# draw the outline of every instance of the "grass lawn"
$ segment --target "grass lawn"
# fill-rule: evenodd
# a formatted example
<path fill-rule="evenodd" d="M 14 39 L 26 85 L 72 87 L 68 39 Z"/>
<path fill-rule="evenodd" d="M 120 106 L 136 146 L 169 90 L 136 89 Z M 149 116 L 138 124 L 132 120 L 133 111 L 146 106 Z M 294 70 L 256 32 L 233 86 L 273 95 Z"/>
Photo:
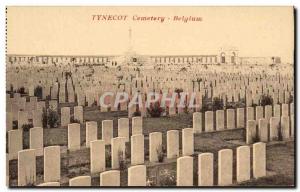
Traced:
<path fill-rule="evenodd" d="M 145 136 L 145 163 L 147 166 L 147 178 L 155 185 L 175 185 L 174 181 L 168 180 L 169 176 L 175 176 L 176 181 L 176 159 L 167 160 L 166 157 L 163 163 L 148 163 L 149 145 L 148 137 L 149 133 L 157 131 L 163 132 L 163 144 L 166 149 L 166 131 L 175 129 L 179 130 L 192 127 L 192 114 L 182 114 L 174 117 L 148 118 L 143 118 L 143 132 Z M 267 177 L 261 178 L 256 180 L 252 180 L 234 185 L 250 186 L 277 186 L 279 185 L 290 186 L 294 184 L 294 144 L 292 140 L 289 142 L 275 142 L 267 144 Z M 49 128 L 44 130 L 44 146 L 59 145 L 63 146 L 61 149 L 61 182 L 63 186 L 68 186 L 68 180 L 74 177 L 84 175 L 90 175 L 90 166 L 89 159 L 90 153 L 88 148 L 83 148 L 74 152 L 67 152 L 67 128 Z M 197 160 L 197 154 L 204 152 L 209 152 L 214 153 L 214 174 L 215 185 L 217 185 L 217 154 L 220 149 L 228 148 L 233 149 L 234 160 L 236 159 L 236 148 L 241 145 L 245 145 L 244 139 L 245 137 L 245 129 L 235 129 L 233 130 L 227 130 L 219 132 L 203 133 L 195 135 L 194 140 L 195 152 L 194 159 L 194 185 L 196 186 L 198 182 L 197 173 L 198 169 Z M 127 117 L 127 112 L 116 112 L 104 113 L 92 108 L 86 108 L 84 112 L 84 119 L 87 121 L 98 121 L 98 138 L 101 138 L 101 121 L 110 119 L 114 121 L 114 137 L 117 137 L 117 119 L 123 117 Z M 13 186 L 17 185 L 17 159 L 10 161 L 10 185 Z M 37 157 L 37 184 L 43 183 L 43 157 Z M 121 185 L 127 186 L 127 170 L 121 171 Z M 85 124 L 81 125 L 81 145 L 85 147 Z M 24 149 L 28 148 L 29 144 L 29 133 L 24 133 Z M 99 186 L 99 174 L 93 176 L 92 185 Z M 236 169 L 235 171 L 236 162 L 233 162 L 233 178 L 235 181 L 236 175 Z M 130 159 L 127 159 L 127 165 L 130 166 Z M 127 145 L 128 152 L 130 155 L 130 146 Z M 180 133 L 180 147 L 181 145 L 181 131 Z"/>

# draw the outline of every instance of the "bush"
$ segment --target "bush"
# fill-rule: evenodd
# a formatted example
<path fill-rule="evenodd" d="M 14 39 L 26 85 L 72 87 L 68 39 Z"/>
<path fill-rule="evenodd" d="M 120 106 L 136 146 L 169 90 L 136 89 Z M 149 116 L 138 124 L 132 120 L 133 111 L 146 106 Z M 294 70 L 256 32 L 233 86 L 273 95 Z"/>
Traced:
<path fill-rule="evenodd" d="M 56 111 L 52 110 L 53 109 L 48 109 L 48 111 L 47 122 L 50 127 L 53 128 L 58 126 L 59 117 Z"/>
<path fill-rule="evenodd" d="M 79 123 L 80 125 L 80 120 L 76 119 L 73 118 L 75 117 L 71 117 L 70 122 L 71 123 Z"/>
<path fill-rule="evenodd" d="M 33 124 L 29 123 L 27 124 L 23 124 L 22 127 L 23 131 L 29 131 L 29 129 L 33 128 Z"/>
<path fill-rule="evenodd" d="M 212 110 L 212 104 L 206 103 L 204 103 L 201 108 L 200 112 L 204 113 L 204 112 Z"/>
<path fill-rule="evenodd" d="M 190 109 L 189 110 L 188 105 L 185 105 L 184 109 L 184 113 L 188 114 Z"/>
<path fill-rule="evenodd" d="M 262 95 L 260 99 L 261 101 L 261 106 L 269 105 L 273 105 L 273 100 L 271 96 L 267 95 Z"/>
<path fill-rule="evenodd" d="M 25 88 L 24 87 L 20 87 L 17 91 L 17 93 L 24 94 L 25 94 Z"/>
<path fill-rule="evenodd" d="M 141 112 L 140 111 L 136 111 L 133 113 L 133 117 L 140 116 L 141 116 Z"/>
<path fill-rule="evenodd" d="M 41 86 L 37 86 L 34 90 L 34 96 L 35 96 L 41 99 L 43 95 L 42 91 L 43 93 L 43 88 Z"/>
<path fill-rule="evenodd" d="M 151 117 L 160 117 L 163 111 L 163 108 L 161 107 L 159 102 L 155 102 L 153 106 L 153 103 L 151 103 L 150 108 L 147 108 L 147 112 L 149 113 Z"/>
<path fill-rule="evenodd" d="M 222 110 L 224 105 L 223 104 L 223 99 L 217 98 L 219 97 L 214 97 L 213 99 L 212 108 L 214 111 L 217 110 Z"/>

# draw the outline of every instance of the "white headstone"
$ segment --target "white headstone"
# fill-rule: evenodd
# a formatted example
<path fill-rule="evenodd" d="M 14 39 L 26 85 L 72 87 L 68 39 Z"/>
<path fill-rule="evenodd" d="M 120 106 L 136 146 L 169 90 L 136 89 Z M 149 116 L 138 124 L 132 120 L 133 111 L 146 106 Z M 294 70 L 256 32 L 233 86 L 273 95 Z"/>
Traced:
<path fill-rule="evenodd" d="M 253 177 L 255 178 L 257 178 L 261 177 L 266 176 L 266 144 L 261 142 L 253 144 Z"/>
<path fill-rule="evenodd" d="M 105 142 L 102 140 L 95 140 L 90 142 L 90 156 L 91 172 L 92 174 L 97 173 L 104 171 L 105 171 L 106 166 L 105 155 Z"/>
<path fill-rule="evenodd" d="M 236 156 L 237 160 L 236 166 L 237 170 L 236 176 L 237 180 L 237 182 L 241 182 L 245 181 L 250 180 L 250 147 L 248 146 L 241 146 L 237 148 L 237 152 Z"/>
<path fill-rule="evenodd" d="M 131 138 L 131 165 L 143 164 L 144 162 L 144 135 L 140 134 L 141 135 L 132 135 Z"/>
<path fill-rule="evenodd" d="M 80 149 L 80 124 L 77 123 L 73 123 L 68 125 L 68 149 L 72 151 Z"/>
<path fill-rule="evenodd" d="M 179 131 L 177 130 L 169 130 L 171 131 L 167 131 L 167 158 L 175 158 L 179 157 Z"/>
<path fill-rule="evenodd" d="M 60 181 L 61 168 L 60 151 L 60 146 L 49 146 L 44 148 L 44 182 L 53 182 Z"/>
<path fill-rule="evenodd" d="M 138 166 L 133 166 L 129 168 L 128 169 L 128 186 L 146 186 L 146 166 L 144 165 L 136 165 Z"/>
<path fill-rule="evenodd" d="M 198 155 L 198 186 L 213 186 L 214 176 L 214 170 L 213 153 L 203 153 Z"/>
<path fill-rule="evenodd" d="M 218 185 L 230 185 L 232 184 L 232 180 L 233 174 L 232 176 L 233 158 L 233 153 L 231 149 L 223 149 L 218 152 Z"/>
<path fill-rule="evenodd" d="M 177 159 L 177 183 L 176 181 L 177 186 L 193 186 L 193 157 L 188 156 L 184 156 Z"/>

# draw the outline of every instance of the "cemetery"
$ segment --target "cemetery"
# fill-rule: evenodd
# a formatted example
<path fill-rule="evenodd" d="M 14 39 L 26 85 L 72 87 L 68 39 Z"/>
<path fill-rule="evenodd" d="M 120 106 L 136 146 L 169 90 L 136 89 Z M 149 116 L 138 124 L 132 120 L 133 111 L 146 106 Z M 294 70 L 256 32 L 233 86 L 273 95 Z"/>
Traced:
<path fill-rule="evenodd" d="M 46 187 L 57 186 L 91 186 L 95 187 L 122 186 L 180 187 L 189 186 L 295 186 L 294 163 L 295 122 L 294 115 L 294 66 L 289 64 L 208 64 L 191 65 L 188 61 L 178 65 L 171 62 L 158 64 L 130 63 L 118 64 L 107 59 L 95 62 L 77 61 L 67 60 L 62 59 L 58 61 L 51 59 L 40 62 L 33 60 L 11 60 L 7 63 L 6 82 L 6 182 L 9 187 L 26 186 Z M 128 99 L 115 105 L 117 93 L 127 93 Z M 160 96 L 145 108 L 150 91 Z M 109 91 L 115 94 L 100 98 Z M 174 105 L 171 104 L 171 97 L 175 92 Z M 193 97 L 181 93 L 195 93 Z M 162 106 L 162 99 L 168 100 Z M 133 102 L 137 97 L 139 102 Z"/>

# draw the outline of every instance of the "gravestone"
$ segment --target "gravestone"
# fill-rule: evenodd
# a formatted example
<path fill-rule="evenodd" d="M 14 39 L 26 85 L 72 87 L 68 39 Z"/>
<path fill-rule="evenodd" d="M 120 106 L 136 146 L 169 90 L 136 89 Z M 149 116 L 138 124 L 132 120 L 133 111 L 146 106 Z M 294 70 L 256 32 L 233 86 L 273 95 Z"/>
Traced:
<path fill-rule="evenodd" d="M 213 153 L 202 153 L 198 155 L 198 186 L 213 186 L 214 176 L 214 170 Z"/>
<path fill-rule="evenodd" d="M 259 120 L 258 133 L 260 141 L 264 142 L 268 142 L 268 121 L 265 119 L 261 119 Z"/>
<path fill-rule="evenodd" d="M 222 130 L 224 130 L 225 126 L 224 125 L 224 110 L 217 110 L 216 113 L 216 129 L 217 131 Z"/>
<path fill-rule="evenodd" d="M 233 162 L 233 153 L 231 149 L 223 149 L 218 152 L 218 185 L 224 186 L 225 185 L 230 185 L 232 184 L 233 174 L 232 175 L 233 169 L 232 170 Z"/>
<path fill-rule="evenodd" d="M 144 135 L 140 134 L 141 135 L 132 135 L 131 138 L 131 165 L 136 165 L 145 163 L 144 162 Z"/>
<path fill-rule="evenodd" d="M 194 140 L 193 129 L 191 128 L 186 128 L 182 130 L 182 152 L 183 156 L 185 156 L 192 155 L 194 152 Z"/>
<path fill-rule="evenodd" d="M 202 113 L 198 112 L 194 112 L 196 113 L 193 113 L 193 129 L 194 133 L 201 133 L 202 131 Z"/>
<path fill-rule="evenodd" d="M 62 107 L 61 110 L 61 126 L 68 126 L 68 125 L 70 122 L 70 107 Z"/>
<path fill-rule="evenodd" d="M 179 157 L 179 131 L 177 130 L 169 130 L 171 131 L 167 131 L 167 158 L 175 158 Z M 194 128 L 193 130 L 195 130 Z"/>
<path fill-rule="evenodd" d="M 9 131 L 13 129 L 13 114 L 10 112 L 6 112 L 6 131 Z"/>
<path fill-rule="evenodd" d="M 237 168 L 236 176 L 237 182 L 241 182 L 245 181 L 250 180 L 250 147 L 248 146 L 241 146 L 237 148 L 237 152 L 236 159 L 237 157 L 236 170 Z"/>
<path fill-rule="evenodd" d="M 133 117 L 132 120 L 132 135 L 139 134 L 143 134 L 143 121 L 142 117 Z"/>
<path fill-rule="evenodd" d="M 278 134 L 280 127 L 280 118 L 278 117 L 271 117 L 270 120 L 270 141 L 278 140 Z"/>
<path fill-rule="evenodd" d="M 61 167 L 60 147 L 61 146 L 49 146 L 44 148 L 44 182 L 58 182 L 60 181 Z"/>
<path fill-rule="evenodd" d="M 273 114 L 274 112 L 273 117 L 279 117 L 280 119 L 281 115 L 281 109 L 280 105 L 276 104 L 278 105 L 274 105 L 273 108 Z"/>
<path fill-rule="evenodd" d="M 8 131 L 8 152 L 9 160 L 16 159 L 17 159 L 18 156 L 18 152 L 22 150 L 23 148 L 23 133 L 22 129 L 17 129 L 19 130 L 14 130 Z"/>
<path fill-rule="evenodd" d="M 81 106 L 75 106 L 74 109 L 74 120 L 77 120 L 81 123 L 83 123 L 83 107 Z"/>
<path fill-rule="evenodd" d="M 133 166 L 129 168 L 128 169 L 128 186 L 146 186 L 146 177 L 147 172 L 146 171 L 146 166 L 144 165 L 135 165 L 137 166 Z"/>
<path fill-rule="evenodd" d="M 107 171 L 100 173 L 100 186 L 120 186 L 120 171 L 118 170 L 109 170 L 111 171 Z"/>
<path fill-rule="evenodd" d="M 272 116 L 272 106 L 270 105 L 266 105 L 265 108 L 265 118 L 267 121 L 268 123 L 269 121 Z"/>
<path fill-rule="evenodd" d="M 30 131 L 30 140 L 29 145 L 30 143 L 30 149 L 35 149 L 36 151 L 36 155 L 38 156 L 42 156 L 43 154 L 43 150 L 44 146 L 43 141 L 43 128 L 37 127 L 33 128 L 31 128 Z"/>
<path fill-rule="evenodd" d="M 78 176 L 69 180 L 69 186 L 79 186 L 77 187 L 84 186 L 91 186 L 91 176 Z"/>
<path fill-rule="evenodd" d="M 80 124 L 76 123 L 73 123 L 68 125 L 68 149 L 71 151 L 79 150 L 80 148 Z"/>
<path fill-rule="evenodd" d="M 227 109 L 227 129 L 234 129 L 235 127 L 235 113 L 234 109 Z"/>
<path fill-rule="evenodd" d="M 176 185 L 179 186 L 193 186 L 193 157 L 188 156 L 184 156 L 177 159 L 177 176 Z"/>
<path fill-rule="evenodd" d="M 205 132 L 210 132 L 214 130 L 213 114 L 213 111 L 206 111 L 205 114 Z"/>
<path fill-rule="evenodd" d="M 149 161 L 152 162 L 156 162 L 160 159 L 158 159 L 158 155 L 162 153 L 162 133 L 160 132 L 153 132 L 149 134 Z"/>
<path fill-rule="evenodd" d="M 246 118 L 247 116 L 246 121 L 250 120 L 254 120 L 254 108 L 252 107 L 247 107 L 246 114 L 247 112 L 247 114 Z"/>
<path fill-rule="evenodd" d="M 244 128 L 245 126 L 245 109 L 243 108 L 237 108 L 237 128 Z"/>
<path fill-rule="evenodd" d="M 253 177 L 255 178 L 257 178 L 261 177 L 266 176 L 266 144 L 261 142 L 253 144 Z"/>
<path fill-rule="evenodd" d="M 43 115 L 41 111 L 35 110 L 32 111 L 33 115 L 33 126 L 36 127 L 43 127 L 42 116 Z"/>
<path fill-rule="evenodd" d="M 285 140 L 289 138 L 290 136 L 290 132 L 289 117 L 287 116 L 281 116 L 281 122 L 280 120 L 281 130 L 282 138 Z"/>
<path fill-rule="evenodd" d="M 282 107 L 282 112 L 281 116 L 289 116 L 289 105 L 287 104 L 283 104 L 281 105 Z"/>
<path fill-rule="evenodd" d="M 35 150 L 33 149 L 29 149 L 25 150 L 22 150 L 18 152 L 18 186 L 25 186 L 35 184 L 36 180 L 36 159 Z"/>
<path fill-rule="evenodd" d="M 259 120 L 263 118 L 263 107 L 261 106 L 256 106 L 256 121 L 258 125 L 259 121 Z"/>
<path fill-rule="evenodd" d="M 28 113 L 25 111 L 19 111 L 18 114 L 18 129 L 22 129 L 22 126 L 26 124 L 28 124 Z"/>
<path fill-rule="evenodd" d="M 98 130 L 97 126 L 97 122 L 95 121 L 88 121 L 90 122 L 86 122 L 86 147 L 89 147 L 90 146 L 90 142 L 96 140 L 97 140 Z"/>
<path fill-rule="evenodd" d="M 91 172 L 92 174 L 97 173 L 104 171 L 105 171 L 106 164 L 105 157 L 106 159 L 105 148 L 105 142 L 102 140 L 94 140 L 90 142 L 90 156 Z"/>
<path fill-rule="evenodd" d="M 122 118 L 118 119 L 118 137 L 124 137 L 126 142 L 129 142 L 129 119 L 127 118 Z"/>
<path fill-rule="evenodd" d="M 248 144 L 252 144 L 254 140 L 256 137 L 257 132 L 256 131 L 256 121 L 254 120 L 249 120 L 247 121 L 246 134 L 246 143 Z"/>
<path fill-rule="evenodd" d="M 113 137 L 113 121 L 111 120 L 103 120 L 102 123 L 102 141 L 103 139 L 106 145 L 110 145 L 111 144 L 111 140 Z"/>
<path fill-rule="evenodd" d="M 116 137 L 111 139 L 111 158 L 112 169 L 119 169 L 120 167 L 120 161 L 124 161 L 126 160 L 125 153 L 125 138 L 123 137 Z"/>

